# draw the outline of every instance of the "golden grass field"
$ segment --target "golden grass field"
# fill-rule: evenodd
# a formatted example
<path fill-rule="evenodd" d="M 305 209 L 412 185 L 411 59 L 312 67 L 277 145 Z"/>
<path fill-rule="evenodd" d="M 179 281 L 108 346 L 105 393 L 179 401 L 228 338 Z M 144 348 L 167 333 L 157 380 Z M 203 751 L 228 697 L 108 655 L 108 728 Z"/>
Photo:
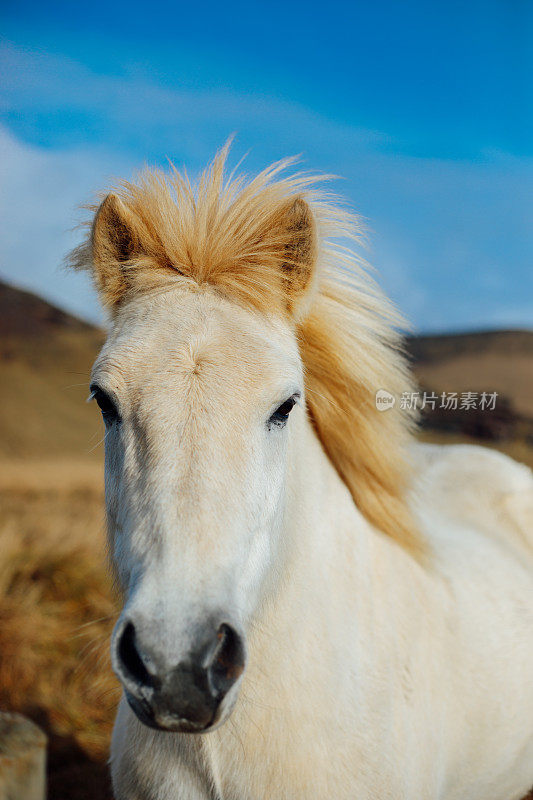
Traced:
<path fill-rule="evenodd" d="M 44 461 L 34 459 L 24 463 L 0 462 L 0 709 L 21 711 L 40 724 L 49 736 L 49 797 L 55 800 L 106 800 L 111 797 L 106 764 L 111 726 L 119 690 L 109 665 L 108 640 L 117 608 L 106 566 L 103 514 L 102 470 L 100 463 L 63 460 Z"/>
<path fill-rule="evenodd" d="M 108 661 L 109 637 L 118 609 L 106 563 L 103 494 L 103 469 L 102 426 L 96 409 L 85 404 L 90 367 L 103 333 L 70 317 L 31 295 L 5 287 L 4 307 L 0 284 L 0 330 L 2 334 L 0 400 L 3 412 L 0 416 L 0 709 L 22 712 L 41 725 L 49 737 L 49 800 L 111 800 L 107 761 L 112 723 L 120 691 Z M 509 441 L 497 447 L 533 467 L 533 447 L 530 441 Z M 463 437 L 426 433 L 421 438 L 439 442 L 464 441 Z M 447 356 L 445 381 L 452 382 L 452 363 Z"/>

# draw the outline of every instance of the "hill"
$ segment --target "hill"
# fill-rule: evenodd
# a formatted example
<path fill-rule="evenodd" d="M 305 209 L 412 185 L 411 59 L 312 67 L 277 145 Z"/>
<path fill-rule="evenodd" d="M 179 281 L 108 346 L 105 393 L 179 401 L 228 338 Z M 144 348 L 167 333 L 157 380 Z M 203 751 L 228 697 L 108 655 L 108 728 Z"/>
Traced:
<path fill-rule="evenodd" d="M 407 346 L 420 387 L 421 397 L 424 391 L 440 398 L 433 409 L 430 404 L 421 413 L 422 439 L 444 443 L 471 441 L 494 447 L 533 467 L 533 332 L 504 330 L 433 336 L 418 336 L 407 339 Z M 483 393 L 495 395 L 495 407 L 483 408 L 480 399 Z M 449 397 L 452 392 L 458 393 L 457 407 L 447 408 L 441 397 Z M 476 398 L 472 408 L 460 402 L 465 392 Z"/>
<path fill-rule="evenodd" d="M 502 330 L 471 333 L 408 337 L 407 348 L 411 355 L 415 371 L 421 384 L 437 391 L 455 391 L 496 392 L 510 403 L 517 414 L 533 418 L 533 331 L 517 330 Z"/>
<path fill-rule="evenodd" d="M 0 367 L 2 375 L 0 383 L 0 457 L 33 457 L 66 456 L 85 457 L 101 435 L 101 426 L 96 412 L 84 402 L 88 395 L 88 382 L 92 362 L 103 341 L 103 334 L 101 330 L 72 316 L 31 293 L 0 283 Z"/>

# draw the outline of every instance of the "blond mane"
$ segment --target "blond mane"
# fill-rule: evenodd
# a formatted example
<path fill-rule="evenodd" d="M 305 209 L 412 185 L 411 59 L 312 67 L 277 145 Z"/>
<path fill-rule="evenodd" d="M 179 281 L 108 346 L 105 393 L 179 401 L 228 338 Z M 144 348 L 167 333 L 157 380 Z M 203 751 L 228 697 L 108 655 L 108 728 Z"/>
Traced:
<path fill-rule="evenodd" d="M 193 186 L 186 173 L 145 171 L 136 183 L 124 182 L 105 199 L 94 217 L 109 213 L 115 218 L 112 235 L 100 242 L 93 222 L 92 235 L 70 255 L 72 267 L 92 270 L 104 303 L 113 309 L 129 295 L 150 290 L 171 277 L 213 286 L 226 297 L 264 312 L 284 315 L 295 327 L 305 371 L 308 410 L 318 437 L 361 512 L 379 530 L 416 554 L 423 547 L 407 505 L 410 475 L 406 449 L 411 433 L 411 418 L 400 408 L 399 397 L 412 386 L 401 348 L 399 329 L 404 322 L 370 277 L 364 261 L 342 242 L 361 242 L 361 226 L 357 217 L 342 207 L 337 200 L 316 187 L 325 177 L 298 173 L 286 178 L 279 175 L 295 162 L 290 158 L 272 165 L 252 179 L 225 173 L 228 146 L 224 148 Z M 375 394 L 381 388 L 396 396 L 396 406 L 382 413 L 376 409 Z M 316 235 L 312 243 L 297 234 L 307 211 L 312 214 Z M 315 265 L 311 289 L 302 290 L 303 265 L 312 258 Z M 294 225 L 282 224 L 296 204 L 301 203 Z M 291 271 L 290 290 L 286 264 Z"/>

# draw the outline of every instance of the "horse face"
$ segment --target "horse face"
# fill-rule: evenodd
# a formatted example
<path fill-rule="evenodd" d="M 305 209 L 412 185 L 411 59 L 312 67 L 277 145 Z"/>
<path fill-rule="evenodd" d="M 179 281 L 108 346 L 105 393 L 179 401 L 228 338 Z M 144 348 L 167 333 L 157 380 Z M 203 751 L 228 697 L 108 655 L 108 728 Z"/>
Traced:
<path fill-rule="evenodd" d="M 289 326 L 227 302 L 208 290 L 175 288 L 130 302 L 120 312 L 93 370 L 91 386 L 106 423 L 106 501 L 111 554 L 126 601 L 112 638 L 112 661 L 130 704 L 141 721 L 159 729 L 188 732 L 209 730 L 226 719 L 235 703 L 246 660 L 246 632 L 270 582 L 274 580 L 284 508 L 288 441 L 292 429 L 302 418 L 302 370 L 295 337 Z"/>

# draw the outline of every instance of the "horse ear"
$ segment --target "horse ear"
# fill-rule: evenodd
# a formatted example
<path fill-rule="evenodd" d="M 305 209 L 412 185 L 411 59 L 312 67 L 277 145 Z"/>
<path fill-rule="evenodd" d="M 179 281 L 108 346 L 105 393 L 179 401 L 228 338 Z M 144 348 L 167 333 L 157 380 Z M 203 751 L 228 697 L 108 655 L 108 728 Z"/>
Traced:
<path fill-rule="evenodd" d="M 318 239 L 316 222 L 311 208 L 303 198 L 298 197 L 287 202 L 282 210 L 281 224 L 284 232 L 284 259 L 281 264 L 289 303 L 289 309 L 293 310 L 308 293 L 312 286 L 316 270 L 316 265 L 318 250 Z"/>
<path fill-rule="evenodd" d="M 103 201 L 97 211 L 93 222 L 91 243 L 93 268 L 95 281 L 103 300 L 107 305 L 115 306 L 120 302 L 128 287 L 126 276 L 126 266 L 138 248 L 138 237 L 136 233 L 135 217 L 125 204 L 117 195 L 109 194 Z"/>

